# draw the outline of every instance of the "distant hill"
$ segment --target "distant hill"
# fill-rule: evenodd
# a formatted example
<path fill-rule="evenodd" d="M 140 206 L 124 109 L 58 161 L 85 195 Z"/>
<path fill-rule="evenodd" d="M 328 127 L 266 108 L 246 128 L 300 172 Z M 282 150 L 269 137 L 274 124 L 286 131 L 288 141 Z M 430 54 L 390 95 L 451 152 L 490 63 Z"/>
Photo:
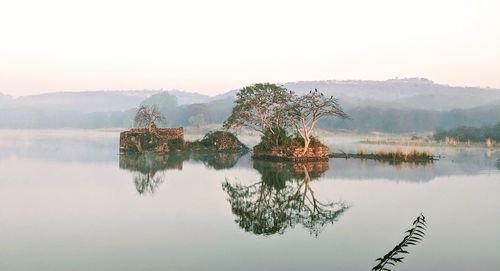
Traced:
<path fill-rule="evenodd" d="M 477 127 L 487 124 L 493 124 L 500 121 L 500 90 L 475 87 L 456 87 L 438 84 L 427 79 L 411 78 L 409 79 L 394 79 L 383 81 L 307 81 L 284 83 L 285 87 L 300 94 L 304 94 L 316 88 L 327 96 L 333 96 L 339 98 L 343 107 L 354 118 L 349 121 L 335 120 L 323 120 L 319 125 L 326 130 L 343 129 L 361 131 L 377 131 L 403 133 L 408 132 L 431 131 L 438 129 L 450 129 L 463 125 Z M 27 96 L 15 98 L 0 94 L 0 128 L 86 128 L 131 127 L 134 111 L 141 103 L 161 105 L 162 109 L 168 120 L 167 124 L 174 126 L 198 125 L 206 123 L 221 123 L 230 114 L 237 91 L 233 90 L 212 97 L 194 92 L 188 92 L 177 90 L 129 90 L 125 91 L 99 91 L 61 92 Z"/>
<path fill-rule="evenodd" d="M 67 110 L 85 113 L 98 112 L 105 112 L 122 111 L 137 107 L 142 101 L 152 95 L 164 91 L 162 90 L 131 90 L 127 91 L 93 91 L 71 92 L 58 92 L 35 95 L 23 96 L 16 98 L 0 94 L 0 106 L 7 108 L 21 108 L 41 110 Z M 195 103 L 202 103 L 210 101 L 211 97 L 207 95 L 176 90 L 167 91 L 176 97 L 179 105 Z"/>
<path fill-rule="evenodd" d="M 496 89 L 473 87 L 459 87 L 437 84 L 430 80 L 422 78 L 409 78 L 407 79 L 392 79 L 384 81 L 339 81 L 335 80 L 321 81 L 304 81 L 287 83 L 283 84 L 286 88 L 301 94 L 307 93 L 311 90 L 317 89 L 328 96 L 333 96 L 339 98 L 346 107 L 369 106 L 396 108 L 405 108 L 424 109 L 442 111 L 448 111 L 454 109 L 465 109 L 494 104 L 500 104 L 500 89 Z"/>
<path fill-rule="evenodd" d="M 346 112 L 351 116 L 352 120 L 330 119 L 322 119 L 318 124 L 319 127 L 326 130 L 335 130 L 339 129 L 356 131 L 361 132 L 368 132 L 377 131 L 393 133 L 403 133 L 424 132 L 456 128 L 454 127 L 465 126 L 479 127 L 483 125 L 492 125 L 500 121 L 500 105 L 488 105 L 467 109 L 456 109 L 449 111 L 441 111 L 420 109 L 404 108 L 359 107 L 347 109 Z"/>
<path fill-rule="evenodd" d="M 500 90 L 475 87 L 456 87 L 438 84 L 427 79 L 415 78 L 407 79 L 392 79 L 384 81 L 372 81 L 356 80 L 340 81 L 336 80 L 320 81 L 304 81 L 284 83 L 283 86 L 300 94 L 304 94 L 316 88 L 327 95 L 339 98 L 345 107 L 373 106 L 378 107 L 424 109 L 442 111 L 447 111 L 455 109 L 464 109 L 493 104 L 500 104 Z M 86 113 L 93 112 L 104 112 L 121 111 L 136 107 L 145 99 L 164 90 L 158 90 L 93 91 L 71 92 L 58 92 L 20 97 L 15 99 L 0 93 L 0 106 L 21 108 L 69 110 Z M 178 105 L 183 105 L 199 103 L 203 103 L 235 97 L 237 90 L 232 90 L 212 97 L 203 94 L 172 89 L 167 91 L 171 95 L 176 96 Z"/>
<path fill-rule="evenodd" d="M 303 81 L 283 83 L 282 85 L 288 89 L 294 91 L 299 94 L 304 94 L 315 89 L 317 89 L 328 96 L 333 96 L 340 99 L 343 106 L 349 108 L 364 106 L 391 108 L 407 108 L 446 111 L 457 109 L 469 109 L 481 106 L 496 104 L 500 104 L 500 89 L 473 87 L 459 87 L 437 84 L 430 80 L 422 78 L 409 78 L 407 79 L 393 79 L 382 81 L 351 80 Z M 212 100 L 224 97 L 235 97 L 238 90 L 231 90 L 231 91 L 212 97 Z"/>
<path fill-rule="evenodd" d="M 4 106 L 11 102 L 12 98 L 12 97 L 9 96 L 4 94 L 0 93 L 0 107 Z"/>
<path fill-rule="evenodd" d="M 207 95 L 200 94 L 196 92 L 189 92 L 178 90 L 171 90 L 167 92 L 169 93 L 169 94 L 174 96 L 177 97 L 177 103 L 180 105 L 192 104 L 197 103 L 205 103 L 210 101 L 211 97 Z"/>
<path fill-rule="evenodd" d="M 65 110 L 85 113 L 98 112 L 104 112 L 121 111 L 135 107 L 143 100 L 158 91 L 85 91 L 81 92 L 57 92 L 37 95 L 23 96 L 9 100 L 8 102 L 3 104 L 3 107 L 8 108 L 39 110 Z"/>

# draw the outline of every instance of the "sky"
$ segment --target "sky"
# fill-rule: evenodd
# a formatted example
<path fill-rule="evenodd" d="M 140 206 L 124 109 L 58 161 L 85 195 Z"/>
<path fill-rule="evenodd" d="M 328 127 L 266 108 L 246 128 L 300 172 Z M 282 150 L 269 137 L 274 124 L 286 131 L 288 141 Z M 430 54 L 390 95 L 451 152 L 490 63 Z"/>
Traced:
<path fill-rule="evenodd" d="M 58 91 L 147 89 L 179 89 L 212 95 L 258 82 L 283 82 L 307 80 L 353 79 L 382 80 L 398 77 L 424 77 L 440 83 L 459 86 L 500 87 L 500 1 L 421 0 L 417 1 L 394 0 L 306 1 L 248 1 L 226 0 L 194 1 L 190 0 L 174 1 L 108 1 L 0 0 L 0 92 L 16 96 Z"/>

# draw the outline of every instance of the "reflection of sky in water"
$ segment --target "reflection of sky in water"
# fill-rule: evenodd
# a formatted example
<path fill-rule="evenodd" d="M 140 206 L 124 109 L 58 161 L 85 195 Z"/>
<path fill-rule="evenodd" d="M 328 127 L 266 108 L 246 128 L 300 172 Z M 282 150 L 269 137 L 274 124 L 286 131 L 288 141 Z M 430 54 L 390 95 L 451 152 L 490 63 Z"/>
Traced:
<path fill-rule="evenodd" d="M 48 161 L 70 162 L 93 163 L 115 163 L 118 153 L 119 137 L 118 132 L 61 130 L 0 130 L 0 159 L 5 159 L 9 157 L 18 157 L 43 160 Z"/>
<path fill-rule="evenodd" d="M 497 166 L 498 150 L 487 156 L 484 149 L 461 150 L 450 148 L 439 151 L 447 157 L 431 165 L 419 166 L 383 164 L 373 161 L 330 159 L 327 171 L 309 183 L 315 197 L 322 202 L 345 201 L 351 206 L 336 222 L 325 226 L 317 238 L 300 224 L 277 235 L 262 236 L 246 232 L 238 224 L 222 185 L 226 180 L 232 184 L 250 185 L 261 180 L 264 172 L 256 167 L 248 154 L 234 162 L 227 156 L 223 163 L 205 156 L 181 161 L 181 168 L 175 159 L 164 168 L 164 160 L 154 160 L 142 171 L 147 173 L 160 167 L 154 175 L 161 178 L 153 194 L 139 195 L 134 177 L 142 172 L 136 168 L 145 165 L 132 159 L 123 164 L 117 152 L 118 140 L 117 133 L 88 131 L 0 131 L 0 270 L 369 270 L 375 263 L 374 259 L 384 254 L 398 242 L 415 217 L 422 212 L 428 217 L 429 229 L 426 237 L 420 245 L 410 248 L 410 254 L 396 270 L 498 270 L 500 245 L 500 218 L 497 214 L 499 208 L 500 176 Z"/>
<path fill-rule="evenodd" d="M 500 149 L 475 148 L 431 147 L 418 147 L 419 150 L 424 150 L 442 156 L 441 160 L 429 165 L 414 165 L 407 163 L 396 165 L 367 160 L 330 159 L 330 170 L 325 175 L 336 178 L 361 179 L 376 179 L 383 178 L 393 180 L 420 181 L 429 181 L 438 176 L 486 174 L 496 174 L 500 168 Z M 87 163 L 106 163 L 115 164 L 119 160 L 118 151 L 119 138 L 117 132 L 93 131 L 82 131 L 64 130 L 55 132 L 50 130 L 5 130 L 0 132 L 0 159 L 6 159 L 10 157 L 17 157 L 51 161 Z M 341 150 L 347 152 L 355 152 L 361 149 L 368 153 L 380 150 L 391 151 L 399 148 L 412 149 L 412 147 L 404 146 L 365 144 L 356 142 L 367 139 L 363 136 L 337 137 L 326 137 L 325 141 L 329 146 L 332 152 L 337 152 Z M 249 157 L 244 156 L 243 161 L 237 161 L 237 167 L 252 167 Z M 258 138 L 242 136 L 242 140 L 248 144 L 254 144 Z M 191 162 L 203 162 L 198 158 Z M 188 138 L 194 138 L 190 134 Z"/>
<path fill-rule="evenodd" d="M 393 166 L 382 162 L 372 161 L 336 159 L 332 160 L 332 169 L 338 168 L 338 170 L 331 170 L 326 174 L 333 177 L 355 179 L 379 179 L 381 178 L 393 180 L 424 181 L 429 181 L 438 176 L 469 175 L 474 175 L 482 173 L 487 174 L 499 174 L 498 169 L 495 164 L 500 157 L 500 149 L 475 148 L 437 147 L 416 147 L 405 145 L 383 145 L 356 143 L 362 140 L 366 140 L 366 137 L 356 136 L 346 138 L 342 136 L 338 138 L 326 138 L 326 142 L 330 147 L 332 152 L 337 152 L 341 150 L 345 152 L 356 152 L 361 149 L 366 153 L 375 153 L 381 150 L 388 152 L 400 149 L 406 152 L 415 148 L 420 151 L 425 151 L 441 157 L 440 160 L 428 165 L 413 165 L 410 163 L 405 163 Z"/>

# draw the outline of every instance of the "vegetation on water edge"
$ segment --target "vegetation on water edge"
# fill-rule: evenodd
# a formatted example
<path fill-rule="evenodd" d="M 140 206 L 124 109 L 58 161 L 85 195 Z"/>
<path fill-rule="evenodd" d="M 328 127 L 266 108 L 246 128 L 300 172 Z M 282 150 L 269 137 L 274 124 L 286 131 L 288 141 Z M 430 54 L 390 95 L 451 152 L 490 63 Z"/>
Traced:
<path fill-rule="evenodd" d="M 479 128 L 464 126 L 449 130 L 445 131 L 437 131 L 433 136 L 435 140 L 444 141 L 449 141 L 454 140 L 460 142 L 485 142 L 489 141 L 490 143 L 485 144 L 489 145 L 494 143 L 492 141 L 500 142 L 500 121 L 497 124 L 489 126 L 486 125 Z"/>
<path fill-rule="evenodd" d="M 185 141 L 181 138 L 175 138 L 177 139 L 169 140 L 167 144 L 168 144 L 169 149 L 176 150 L 181 150 L 183 149 L 185 145 Z"/>
<path fill-rule="evenodd" d="M 421 152 L 413 148 L 411 151 L 403 151 L 402 149 L 398 149 L 395 151 L 391 151 L 387 152 L 383 150 L 380 150 L 375 153 L 367 153 L 363 150 L 358 150 L 358 152 L 354 154 L 350 153 L 334 153 L 330 154 L 330 158 L 352 158 L 363 159 L 382 160 L 386 161 L 407 162 L 430 162 L 438 159 L 439 158 L 425 151 Z"/>
<path fill-rule="evenodd" d="M 200 140 L 196 140 L 187 144 L 188 150 L 197 151 L 233 151 L 231 152 L 237 151 L 241 152 L 248 151 L 248 147 L 245 145 L 232 133 L 224 131 L 213 131 L 208 133 Z"/>
<path fill-rule="evenodd" d="M 290 135 L 286 129 L 282 127 L 271 129 L 266 129 L 261 137 L 261 141 L 254 147 L 254 150 L 259 151 L 270 151 L 274 148 L 278 147 L 283 148 L 300 148 L 304 146 L 304 140 L 302 137 L 295 135 Z M 308 147 L 315 147 L 324 146 L 324 144 L 317 138 L 311 135 Z"/>

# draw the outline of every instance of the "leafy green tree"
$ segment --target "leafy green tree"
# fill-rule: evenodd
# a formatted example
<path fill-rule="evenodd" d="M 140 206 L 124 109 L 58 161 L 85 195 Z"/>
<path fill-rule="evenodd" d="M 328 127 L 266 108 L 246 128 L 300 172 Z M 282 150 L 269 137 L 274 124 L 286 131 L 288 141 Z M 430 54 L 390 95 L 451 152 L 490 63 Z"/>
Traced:
<path fill-rule="evenodd" d="M 273 127 L 273 129 L 267 128 L 264 132 L 258 145 L 255 146 L 256 149 L 263 151 L 268 151 L 275 147 L 291 147 L 293 142 L 292 136 L 290 136 L 288 129 L 284 127 Z"/>
<path fill-rule="evenodd" d="M 289 103 L 291 101 L 294 94 L 283 87 L 274 84 L 266 83 L 259 83 L 244 88 L 239 91 L 236 96 L 235 105 L 232 110 L 231 114 L 224 123 L 224 128 L 228 129 L 233 128 L 238 129 L 244 127 L 248 128 L 263 134 L 267 128 L 272 130 L 276 127 L 282 127 L 286 126 L 286 122 L 285 118 Z"/>

